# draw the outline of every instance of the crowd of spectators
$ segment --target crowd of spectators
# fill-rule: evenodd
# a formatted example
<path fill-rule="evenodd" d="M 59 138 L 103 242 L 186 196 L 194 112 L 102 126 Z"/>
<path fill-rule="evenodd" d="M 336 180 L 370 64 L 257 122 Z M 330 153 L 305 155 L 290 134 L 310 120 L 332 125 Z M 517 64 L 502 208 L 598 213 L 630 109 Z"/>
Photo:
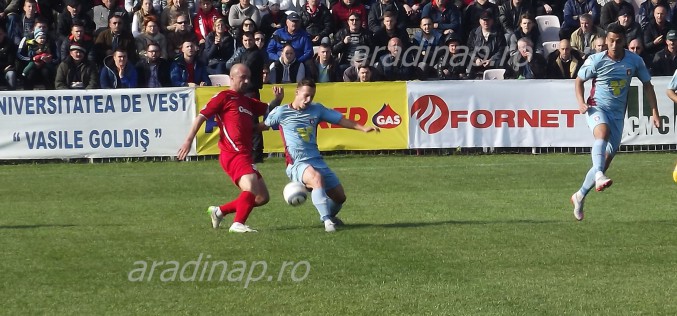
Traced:
<path fill-rule="evenodd" d="M 31 90 L 39 83 L 46 89 L 75 89 L 198 86 L 211 84 L 209 75 L 224 74 L 236 63 L 246 63 L 252 70 L 252 88 L 260 88 L 263 83 L 288 83 L 311 77 L 319 82 L 352 81 L 436 80 L 479 79 L 485 70 L 501 68 L 506 70 L 506 78 L 524 79 L 573 79 L 586 57 L 605 49 L 605 29 L 612 24 L 622 25 L 626 31 L 628 49 L 642 56 L 653 75 L 672 75 L 677 68 L 677 10 L 673 2 L 665 0 L 645 0 L 636 12 L 632 4 L 621 0 L 256 0 L 0 0 L 0 85 L 5 89 Z M 535 19 L 539 15 L 555 15 L 561 21 L 559 49 L 547 54 Z"/>

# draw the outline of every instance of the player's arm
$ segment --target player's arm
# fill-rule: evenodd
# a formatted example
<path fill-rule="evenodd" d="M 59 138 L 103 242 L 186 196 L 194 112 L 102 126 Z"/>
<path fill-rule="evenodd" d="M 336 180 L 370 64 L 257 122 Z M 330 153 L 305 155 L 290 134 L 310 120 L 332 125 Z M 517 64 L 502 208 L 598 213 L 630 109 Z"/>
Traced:
<path fill-rule="evenodd" d="M 643 83 L 644 94 L 647 98 L 650 106 L 652 110 L 652 122 L 655 128 L 661 128 L 661 123 L 659 111 L 657 105 L 657 100 L 654 88 L 651 82 L 652 81 L 648 81 Z"/>
<path fill-rule="evenodd" d="M 366 133 L 371 132 L 373 131 L 380 132 L 380 128 L 373 126 L 366 126 L 362 125 L 355 121 L 349 119 L 343 118 L 341 118 L 338 123 L 338 125 L 343 126 L 341 127 L 352 129 L 359 130 Z"/>
<path fill-rule="evenodd" d="M 284 88 L 280 86 L 273 86 L 272 88 L 273 90 L 274 98 L 268 105 L 268 110 L 269 112 L 273 110 L 275 108 L 280 105 L 284 98 Z"/>
<path fill-rule="evenodd" d="M 270 128 L 269 126 L 264 123 L 266 122 L 261 122 L 257 124 L 254 129 L 256 133 L 257 132 L 260 132 L 269 130 Z"/>
<path fill-rule="evenodd" d="M 178 160 L 184 160 L 190 151 L 193 141 L 198 131 L 202 125 L 202 124 L 208 119 L 201 114 L 198 114 L 194 120 L 188 135 L 183 144 L 180 148 L 177 155 Z"/>
<path fill-rule="evenodd" d="M 668 97 L 672 102 L 677 103 L 677 93 L 672 89 L 667 89 L 666 93 Z"/>
<path fill-rule="evenodd" d="M 585 86 L 584 88 L 585 81 L 579 77 L 576 77 L 575 82 L 575 93 L 579 108 L 579 112 L 582 114 L 587 112 L 588 108 L 590 107 L 585 100 L 584 95 Z"/>

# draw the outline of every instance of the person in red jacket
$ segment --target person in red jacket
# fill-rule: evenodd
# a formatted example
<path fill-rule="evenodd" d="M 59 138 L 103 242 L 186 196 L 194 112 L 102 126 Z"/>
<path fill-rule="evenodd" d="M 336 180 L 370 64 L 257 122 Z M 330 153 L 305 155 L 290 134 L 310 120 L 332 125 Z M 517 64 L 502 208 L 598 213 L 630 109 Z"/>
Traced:
<path fill-rule="evenodd" d="M 348 26 L 348 20 L 349 16 L 353 13 L 358 13 L 362 22 L 362 27 L 366 29 L 368 20 L 367 11 L 364 5 L 360 0 L 341 0 L 332 7 L 332 15 L 335 29 L 338 30 Z"/>
<path fill-rule="evenodd" d="M 211 0 L 200 0 L 200 6 L 195 17 L 193 19 L 193 25 L 194 31 L 198 39 L 200 47 L 204 45 L 206 36 L 214 30 L 214 21 L 222 16 L 214 6 Z"/>

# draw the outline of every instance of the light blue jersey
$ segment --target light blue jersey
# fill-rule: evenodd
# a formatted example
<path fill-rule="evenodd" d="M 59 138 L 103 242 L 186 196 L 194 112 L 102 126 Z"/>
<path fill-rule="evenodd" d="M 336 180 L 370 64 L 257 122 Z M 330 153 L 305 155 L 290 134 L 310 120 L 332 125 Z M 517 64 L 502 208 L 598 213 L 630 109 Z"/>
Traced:
<path fill-rule="evenodd" d="M 338 186 L 340 183 L 338 178 L 323 160 L 317 144 L 317 127 L 320 122 L 328 122 L 336 125 L 342 118 L 342 114 L 336 111 L 329 109 L 318 103 L 311 103 L 303 110 L 296 110 L 287 105 L 280 106 L 271 111 L 265 121 L 265 125 L 275 128 L 279 126 L 285 145 L 285 150 L 287 165 L 286 173 L 290 180 L 305 183 L 303 180 L 303 175 L 306 169 L 311 166 L 322 176 L 324 183 L 326 189 L 332 189 Z"/>
<path fill-rule="evenodd" d="M 623 119 L 626 111 L 629 88 L 632 77 L 636 76 L 644 83 L 650 81 L 651 77 L 648 70 L 641 57 L 625 49 L 623 60 L 615 61 L 608 56 L 606 51 L 594 54 L 588 57 L 578 72 L 578 77 L 584 80 L 593 79 L 593 87 L 587 103 L 606 113 L 610 119 Z"/>
<path fill-rule="evenodd" d="M 676 70 L 672 77 L 670 82 L 669 83 L 667 89 L 673 90 L 673 91 L 677 90 L 677 70 Z"/>
<path fill-rule="evenodd" d="M 311 103 L 303 110 L 296 110 L 287 105 L 277 107 L 271 111 L 265 121 L 265 125 L 275 128 L 279 126 L 282 132 L 283 140 L 285 144 L 288 164 L 319 158 L 322 158 L 317 143 L 317 127 L 320 122 L 328 122 L 336 125 L 342 118 L 342 114 L 336 111 L 329 109 L 318 103 Z"/>

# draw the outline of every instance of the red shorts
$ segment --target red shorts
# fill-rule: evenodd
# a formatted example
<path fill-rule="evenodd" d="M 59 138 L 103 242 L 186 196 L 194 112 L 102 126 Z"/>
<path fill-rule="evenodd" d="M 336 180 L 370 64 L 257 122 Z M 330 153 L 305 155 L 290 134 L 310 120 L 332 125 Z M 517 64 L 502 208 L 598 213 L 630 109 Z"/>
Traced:
<path fill-rule="evenodd" d="M 219 161 L 223 170 L 228 174 L 233 182 L 237 185 L 240 178 L 245 175 L 250 174 L 256 174 L 259 179 L 262 178 L 261 174 L 257 170 L 252 158 L 251 154 L 232 153 L 221 151 L 219 157 Z"/>

